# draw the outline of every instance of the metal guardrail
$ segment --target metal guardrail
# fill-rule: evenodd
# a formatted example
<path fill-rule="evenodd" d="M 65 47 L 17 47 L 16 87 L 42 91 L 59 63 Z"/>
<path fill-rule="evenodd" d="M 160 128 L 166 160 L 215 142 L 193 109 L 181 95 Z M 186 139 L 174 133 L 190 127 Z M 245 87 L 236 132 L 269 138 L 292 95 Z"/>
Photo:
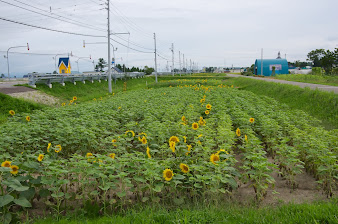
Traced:
<path fill-rule="evenodd" d="M 101 82 L 101 80 L 107 81 L 109 76 L 105 73 L 95 72 L 92 73 L 85 73 L 73 75 L 71 74 L 56 74 L 34 73 L 29 73 L 28 75 L 29 81 L 29 85 L 35 88 L 37 83 L 38 84 L 45 84 L 51 88 L 52 88 L 52 83 L 59 83 L 64 86 L 65 86 L 65 82 L 70 82 L 76 85 L 76 82 L 81 82 L 85 83 L 87 81 L 92 82 L 97 81 Z M 112 79 L 121 79 L 121 80 L 125 78 L 140 78 L 144 77 L 144 73 L 134 72 L 130 73 L 113 73 L 112 75 Z"/>

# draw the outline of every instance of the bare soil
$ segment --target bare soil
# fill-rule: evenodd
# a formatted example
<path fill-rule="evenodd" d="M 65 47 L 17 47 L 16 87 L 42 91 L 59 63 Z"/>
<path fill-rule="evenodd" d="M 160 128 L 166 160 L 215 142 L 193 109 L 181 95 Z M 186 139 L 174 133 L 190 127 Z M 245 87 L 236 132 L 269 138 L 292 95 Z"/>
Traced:
<path fill-rule="evenodd" d="M 20 98 L 26 100 L 32 101 L 38 103 L 47 105 L 52 106 L 56 106 L 60 104 L 60 100 L 57 97 L 51 96 L 42 92 L 33 90 L 33 91 L 22 92 L 18 92 L 10 94 L 7 95 L 9 95 L 16 98 Z M 27 88 L 26 86 L 25 88 Z"/>

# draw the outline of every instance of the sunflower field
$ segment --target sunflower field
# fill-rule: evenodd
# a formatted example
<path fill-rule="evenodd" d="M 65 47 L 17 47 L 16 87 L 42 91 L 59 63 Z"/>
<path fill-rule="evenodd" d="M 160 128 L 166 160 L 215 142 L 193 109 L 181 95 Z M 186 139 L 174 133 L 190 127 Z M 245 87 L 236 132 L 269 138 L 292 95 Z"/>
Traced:
<path fill-rule="evenodd" d="M 274 187 L 275 180 L 270 174 L 276 169 L 287 180 L 291 189 L 297 188 L 297 174 L 308 172 L 316 178 L 318 185 L 327 196 L 331 197 L 337 188 L 338 170 L 337 156 L 338 152 L 338 130 L 328 131 L 321 127 L 320 121 L 301 111 L 291 109 L 270 98 L 239 90 L 220 81 L 195 80 L 196 85 L 180 80 L 175 83 L 169 82 L 167 87 L 118 93 L 105 98 L 82 104 L 80 99 L 56 109 L 37 111 L 32 114 L 12 114 L 8 122 L 0 126 L 0 196 L 0 209 L 4 222 L 15 219 L 15 212 L 21 209 L 38 209 L 47 207 L 51 213 L 60 216 L 63 211 L 83 205 L 88 201 L 101 204 L 103 213 L 137 203 L 167 203 L 182 204 L 186 200 L 210 200 L 229 196 L 243 183 L 250 183 L 255 192 L 256 201 L 264 200 L 268 190 Z M 269 162 L 271 157 L 276 163 Z M 160 84 L 165 85 L 167 81 Z"/>

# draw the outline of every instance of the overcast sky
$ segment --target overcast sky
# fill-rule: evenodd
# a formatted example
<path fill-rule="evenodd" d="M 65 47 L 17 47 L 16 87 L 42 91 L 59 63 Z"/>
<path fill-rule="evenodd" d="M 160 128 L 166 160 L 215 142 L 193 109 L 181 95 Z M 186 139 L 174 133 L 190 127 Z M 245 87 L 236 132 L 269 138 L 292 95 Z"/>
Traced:
<path fill-rule="evenodd" d="M 153 33 L 157 35 L 157 43 L 160 56 L 158 62 L 161 71 L 166 70 L 167 60 L 171 67 L 172 56 L 170 49 L 171 43 L 175 43 L 175 67 L 179 68 L 179 50 L 183 53 L 190 63 L 190 59 L 201 66 L 249 66 L 254 63 L 256 58 L 260 58 L 261 48 L 264 48 L 264 58 L 276 58 L 278 51 L 290 61 L 301 60 L 306 60 L 307 53 L 313 49 L 322 48 L 331 50 L 338 46 L 338 0 L 330 0 L 228 0 L 111 0 L 111 26 L 112 32 L 123 33 L 130 31 L 130 35 L 119 35 L 111 37 L 128 47 L 128 37 L 130 47 L 147 53 L 136 52 L 117 43 L 112 42 L 117 49 L 116 53 L 117 63 L 125 63 L 129 66 L 154 66 L 154 54 L 152 54 L 154 46 Z M 48 31 L 16 24 L 0 20 L 0 73 L 7 74 L 7 61 L 3 56 L 9 47 L 26 45 L 27 41 L 31 47 L 29 51 L 25 48 L 11 49 L 11 52 L 42 54 L 47 55 L 40 55 L 9 53 L 11 75 L 18 75 L 30 72 L 52 72 L 55 67 L 55 54 L 73 53 L 74 57 L 71 56 L 72 70 L 77 71 L 77 59 L 80 72 L 93 70 L 93 61 L 97 62 L 99 57 L 108 58 L 106 44 L 88 44 L 83 49 L 83 39 L 88 43 L 107 42 L 107 38 L 77 36 Z M 105 0 L 29 0 L 0 0 L 0 18 L 3 18 L 51 29 L 105 37 L 107 26 L 107 11 L 104 4 Z M 59 20 L 47 17 L 48 16 L 60 19 Z M 82 59 L 78 57 L 87 57 Z"/>

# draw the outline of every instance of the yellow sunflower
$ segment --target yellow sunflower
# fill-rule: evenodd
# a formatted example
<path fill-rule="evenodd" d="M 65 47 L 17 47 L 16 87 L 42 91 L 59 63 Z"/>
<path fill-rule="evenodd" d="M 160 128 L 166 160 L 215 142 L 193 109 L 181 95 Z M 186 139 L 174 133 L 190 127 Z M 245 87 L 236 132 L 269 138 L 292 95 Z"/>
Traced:
<path fill-rule="evenodd" d="M 65 106 L 66 106 L 66 103 L 65 102 L 60 105 Z"/>
<path fill-rule="evenodd" d="M 212 106 L 209 104 L 207 104 L 206 107 L 207 110 L 211 110 Z"/>
<path fill-rule="evenodd" d="M 169 142 L 173 142 L 178 143 L 179 142 L 179 138 L 176 136 L 171 136 L 169 140 Z"/>
<path fill-rule="evenodd" d="M 187 141 L 187 137 L 185 136 L 183 136 L 184 140 L 184 143 L 188 142 Z"/>
<path fill-rule="evenodd" d="M 70 100 L 71 105 L 74 101 L 72 100 Z"/>
<path fill-rule="evenodd" d="M 205 101 L 204 97 L 203 99 L 200 100 L 200 103 L 204 103 Z"/>
<path fill-rule="evenodd" d="M 209 109 L 208 111 L 207 109 L 205 112 L 206 115 L 209 115 L 210 113 Z"/>
<path fill-rule="evenodd" d="M 169 145 L 173 153 L 175 152 L 175 147 L 176 143 L 171 141 L 170 140 Z"/>
<path fill-rule="evenodd" d="M 205 100 L 206 96 L 206 95 L 204 95 L 203 97 Z"/>
<path fill-rule="evenodd" d="M 31 119 L 30 116 L 26 116 L 26 121 L 30 122 Z"/>
<path fill-rule="evenodd" d="M 86 157 L 89 158 L 93 157 L 93 154 L 92 153 L 88 153 L 87 152 Z"/>
<path fill-rule="evenodd" d="M 129 130 L 124 133 L 127 135 L 129 136 L 127 137 L 135 137 L 135 135 L 134 131 L 130 130 Z M 128 135 L 130 132 L 132 136 Z"/>
<path fill-rule="evenodd" d="M 9 161 L 4 161 L 6 162 L 2 162 L 1 167 L 9 167 L 7 168 L 11 167 L 11 162 Z"/>
<path fill-rule="evenodd" d="M 142 144 L 147 144 L 147 140 L 145 136 L 143 136 L 143 138 L 141 140 Z"/>
<path fill-rule="evenodd" d="M 75 95 L 73 98 L 73 101 L 76 101 L 77 99 L 77 97 Z"/>
<path fill-rule="evenodd" d="M 113 146 L 116 146 L 116 144 L 113 144 L 117 142 L 117 140 L 115 139 L 112 140 Z"/>
<path fill-rule="evenodd" d="M 95 98 L 92 100 L 96 101 L 98 99 Z"/>
<path fill-rule="evenodd" d="M 230 154 L 224 149 L 220 149 L 216 154 L 218 155 L 222 152 L 227 153 L 225 154 Z"/>
<path fill-rule="evenodd" d="M 57 153 L 61 152 L 62 148 L 61 145 L 56 145 L 55 148 L 55 152 Z"/>
<path fill-rule="evenodd" d="M 241 132 L 239 128 L 237 128 L 236 133 L 236 134 L 239 138 L 241 136 Z"/>
<path fill-rule="evenodd" d="M 19 167 L 15 165 L 14 165 L 10 167 L 12 169 L 11 173 L 14 175 L 16 175 L 18 173 Z"/>
<path fill-rule="evenodd" d="M 9 113 L 10 115 L 14 116 L 15 115 L 15 111 L 14 110 L 10 110 Z"/>
<path fill-rule="evenodd" d="M 181 120 L 184 122 L 186 122 L 186 117 L 184 116 L 182 116 Z"/>
<path fill-rule="evenodd" d="M 192 125 L 192 129 L 197 130 L 199 127 L 198 123 L 193 123 Z"/>
<path fill-rule="evenodd" d="M 248 138 L 246 134 L 245 136 L 245 140 L 248 144 Z"/>
<path fill-rule="evenodd" d="M 40 162 L 43 160 L 44 156 L 43 154 L 39 154 L 38 158 L 36 159 Z"/>
<path fill-rule="evenodd" d="M 254 118 L 250 118 L 250 121 L 249 119 L 250 123 L 254 123 L 255 119 Z"/>
<path fill-rule="evenodd" d="M 109 153 L 109 157 L 113 159 L 115 159 L 116 154 L 115 153 L 111 153 L 110 155 Z"/>
<path fill-rule="evenodd" d="M 189 168 L 188 165 L 181 163 L 180 165 L 180 169 L 181 169 L 183 173 L 188 173 L 189 172 Z"/>
<path fill-rule="evenodd" d="M 172 170 L 170 169 L 165 169 L 163 172 L 163 176 L 167 182 L 168 181 L 169 181 L 173 178 L 174 174 Z"/>
<path fill-rule="evenodd" d="M 187 154 L 188 156 L 191 151 L 192 145 L 187 145 L 188 148 L 187 149 L 188 152 L 186 152 L 186 156 Z"/>
<path fill-rule="evenodd" d="M 50 152 L 51 143 L 48 143 L 47 150 L 47 152 Z"/>
<path fill-rule="evenodd" d="M 122 107 L 118 107 L 118 110 L 121 110 Z"/>
<path fill-rule="evenodd" d="M 212 154 L 210 157 L 210 161 L 214 164 L 216 165 L 216 162 L 220 160 L 220 158 L 218 154 Z"/>
<path fill-rule="evenodd" d="M 150 152 L 150 148 L 148 147 L 147 146 L 147 151 L 146 152 L 149 159 L 151 158 Z"/>

